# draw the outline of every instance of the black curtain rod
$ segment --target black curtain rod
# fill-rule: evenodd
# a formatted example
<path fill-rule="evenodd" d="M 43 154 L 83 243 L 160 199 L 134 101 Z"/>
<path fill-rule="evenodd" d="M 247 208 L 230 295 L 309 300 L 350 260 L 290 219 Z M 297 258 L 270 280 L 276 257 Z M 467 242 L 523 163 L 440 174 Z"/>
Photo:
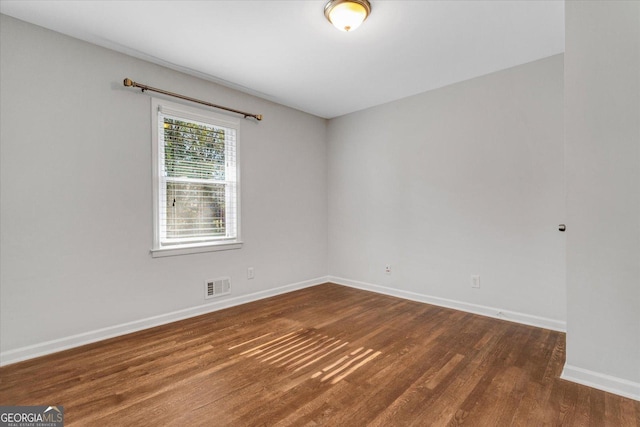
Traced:
<path fill-rule="evenodd" d="M 215 108 L 224 110 L 232 112 L 244 116 L 244 118 L 254 118 L 259 121 L 261 121 L 263 117 L 261 114 L 253 114 L 229 108 L 211 103 L 186 96 L 155 88 L 142 84 L 137 83 L 126 77 L 123 82 L 125 87 L 135 87 L 140 88 L 143 92 L 146 90 L 155 92 L 163 94 L 181 99 Z"/>

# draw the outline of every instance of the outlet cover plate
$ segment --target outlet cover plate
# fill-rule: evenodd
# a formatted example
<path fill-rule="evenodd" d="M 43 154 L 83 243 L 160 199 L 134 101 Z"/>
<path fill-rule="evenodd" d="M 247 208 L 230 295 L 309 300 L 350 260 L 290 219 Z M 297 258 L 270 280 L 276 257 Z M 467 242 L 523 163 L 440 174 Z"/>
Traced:
<path fill-rule="evenodd" d="M 471 275 L 471 287 L 474 288 L 480 288 L 480 276 L 478 275 Z"/>

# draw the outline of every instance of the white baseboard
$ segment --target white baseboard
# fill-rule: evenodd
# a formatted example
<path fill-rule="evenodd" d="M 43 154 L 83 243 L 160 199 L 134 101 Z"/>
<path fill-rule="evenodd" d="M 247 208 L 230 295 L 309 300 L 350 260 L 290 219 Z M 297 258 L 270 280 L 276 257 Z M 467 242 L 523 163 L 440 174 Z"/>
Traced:
<path fill-rule="evenodd" d="M 321 284 L 329 281 L 326 276 L 254 293 L 230 298 L 194 307 L 104 328 L 11 350 L 0 353 L 0 366 L 2 366 L 49 354 L 114 337 L 185 319 L 270 297 Z"/>
<path fill-rule="evenodd" d="M 565 364 L 563 371 L 560 377 L 565 380 L 591 387 L 635 400 L 640 401 L 640 383 L 634 382 L 616 377 Z"/>
<path fill-rule="evenodd" d="M 562 332 L 566 332 L 566 322 L 507 310 L 436 297 L 393 288 L 332 276 L 328 276 L 328 281 L 338 284 L 355 288 L 415 301 L 477 314 L 485 316 L 518 323 Z"/>
<path fill-rule="evenodd" d="M 222 300 L 190 308 L 79 334 L 24 347 L 0 353 L 0 366 L 6 365 L 111 338 L 212 312 L 329 282 L 364 290 L 463 311 L 481 315 L 562 332 L 566 332 L 566 322 L 516 312 L 436 297 L 332 276 L 326 276 L 254 293 Z M 565 364 L 561 377 L 563 379 L 640 401 L 640 384 L 619 378 Z"/>

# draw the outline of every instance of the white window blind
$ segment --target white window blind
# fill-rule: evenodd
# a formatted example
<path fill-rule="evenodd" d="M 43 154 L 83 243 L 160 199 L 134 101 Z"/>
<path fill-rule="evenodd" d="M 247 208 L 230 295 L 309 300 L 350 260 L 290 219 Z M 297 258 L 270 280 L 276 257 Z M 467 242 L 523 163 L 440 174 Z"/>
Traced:
<path fill-rule="evenodd" d="M 169 106 L 167 102 L 157 100 L 156 119 L 157 148 L 155 213 L 156 219 L 154 249 L 186 248 L 237 242 L 239 237 L 237 144 L 238 124 L 219 120 L 203 111 L 201 115 L 179 105 Z"/>

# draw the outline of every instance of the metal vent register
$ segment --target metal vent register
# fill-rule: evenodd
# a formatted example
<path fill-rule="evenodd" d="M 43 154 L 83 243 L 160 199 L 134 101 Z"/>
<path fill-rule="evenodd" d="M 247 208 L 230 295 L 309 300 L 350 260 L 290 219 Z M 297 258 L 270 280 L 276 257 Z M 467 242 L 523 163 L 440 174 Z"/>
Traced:
<path fill-rule="evenodd" d="M 205 281 L 205 299 L 214 298 L 230 294 L 230 277 L 222 277 L 217 279 L 209 280 Z"/>

